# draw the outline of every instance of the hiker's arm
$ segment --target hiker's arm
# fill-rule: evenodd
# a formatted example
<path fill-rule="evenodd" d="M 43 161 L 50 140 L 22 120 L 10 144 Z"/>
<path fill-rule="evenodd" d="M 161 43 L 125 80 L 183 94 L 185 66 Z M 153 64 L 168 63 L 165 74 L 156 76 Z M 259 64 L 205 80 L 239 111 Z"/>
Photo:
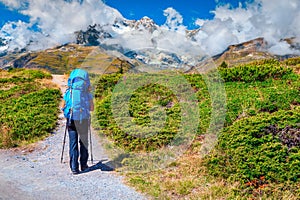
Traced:
<path fill-rule="evenodd" d="M 66 106 L 67 90 L 63 96 L 61 104 L 61 110 L 64 110 Z"/>
<path fill-rule="evenodd" d="M 65 103 L 66 104 L 64 99 L 63 101 L 62 99 L 61 109 L 62 111 L 65 107 Z"/>

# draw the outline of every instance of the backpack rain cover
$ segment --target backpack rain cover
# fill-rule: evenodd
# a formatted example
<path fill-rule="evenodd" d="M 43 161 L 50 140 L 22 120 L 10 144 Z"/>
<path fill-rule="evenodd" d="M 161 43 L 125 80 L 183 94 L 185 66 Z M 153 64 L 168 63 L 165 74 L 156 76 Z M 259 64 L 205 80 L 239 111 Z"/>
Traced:
<path fill-rule="evenodd" d="M 90 101 L 92 98 L 90 92 L 89 93 L 90 82 L 88 73 L 84 70 L 80 69 L 76 69 L 71 72 L 71 73 L 68 80 L 68 88 L 64 94 L 65 106 L 63 110 L 64 112 L 64 116 L 69 119 L 77 120 L 88 119 L 90 118 Z"/>

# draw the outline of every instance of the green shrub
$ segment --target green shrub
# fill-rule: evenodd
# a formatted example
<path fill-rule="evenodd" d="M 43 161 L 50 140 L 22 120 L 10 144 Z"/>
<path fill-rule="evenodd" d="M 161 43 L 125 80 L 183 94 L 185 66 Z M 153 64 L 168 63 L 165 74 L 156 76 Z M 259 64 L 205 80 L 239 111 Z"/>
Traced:
<path fill-rule="evenodd" d="M 48 78 L 52 76 L 44 71 L 34 70 L 14 69 L 7 72 L 3 72 L 7 78 L 0 78 L 0 82 L 2 82 L 0 93 L 0 122 L 1 126 L 0 131 L 0 148 L 4 148 L 8 147 L 17 146 L 24 143 L 29 143 L 41 138 L 50 133 L 50 132 L 56 125 L 58 110 L 58 106 L 61 95 L 60 90 L 56 89 L 42 89 L 41 84 L 33 80 L 38 79 Z"/>
<path fill-rule="evenodd" d="M 50 78 L 52 77 L 50 73 L 45 71 L 46 70 L 37 69 L 33 69 L 17 68 L 13 68 L 8 70 L 9 73 L 19 77 L 24 77 L 36 79 L 37 78 Z"/>
<path fill-rule="evenodd" d="M 278 64 L 272 64 L 266 63 L 268 64 L 258 65 L 254 65 L 248 64 L 230 68 L 219 68 L 219 72 L 222 78 L 227 82 L 232 82 L 236 81 L 243 82 L 264 81 L 271 78 L 281 78 L 288 75 L 292 74 L 292 69 L 290 68 L 285 67 L 281 66 Z"/>
<path fill-rule="evenodd" d="M 283 63 L 289 66 L 295 66 L 300 64 L 300 57 L 296 57 L 292 58 L 289 58 L 283 61 Z"/>
<path fill-rule="evenodd" d="M 259 81 L 246 83 L 242 82 L 225 82 L 224 85 L 226 92 L 226 102 L 227 110 L 225 120 L 225 126 L 229 126 L 237 120 L 251 116 L 254 116 L 262 112 L 266 112 L 271 113 L 280 110 L 289 110 L 294 106 L 300 104 L 300 84 L 297 78 L 293 75 L 285 79 L 268 79 L 264 81 Z M 167 138 L 173 138 L 171 137 L 175 132 L 175 122 L 179 123 L 180 107 L 176 102 L 174 95 L 167 88 L 153 84 L 145 88 L 141 88 L 137 90 L 132 94 L 130 102 L 130 115 L 133 119 L 134 123 L 142 127 L 146 127 L 150 121 L 149 111 L 152 106 L 159 105 L 164 107 L 170 102 L 174 103 L 171 109 L 166 109 L 169 117 L 165 129 Z M 139 143 L 137 149 L 147 149 L 145 144 L 146 140 L 139 140 L 133 141 L 134 139 L 122 131 L 117 125 L 112 115 L 110 98 L 115 86 L 121 77 L 124 79 L 120 74 L 102 75 L 97 84 L 95 95 L 97 103 L 96 109 L 98 122 L 105 131 L 107 135 L 113 136 L 118 139 L 117 143 L 121 146 L 133 146 L 129 149 L 135 149 L 134 143 Z M 192 75 L 184 75 L 184 78 L 190 83 L 192 88 L 195 92 L 198 99 L 199 110 L 200 114 L 199 119 L 198 134 L 205 134 L 212 120 L 218 119 L 212 119 L 211 115 L 213 110 L 209 91 L 203 78 L 200 74 L 194 74 Z M 161 142 L 156 147 L 166 144 L 168 140 L 160 140 L 150 141 L 156 143 Z M 217 117 L 222 117 L 222 114 L 217 111 Z"/>
<path fill-rule="evenodd" d="M 45 89 L 39 91 L 30 93 L 22 96 L 16 99 L 11 99 L 4 103 L 0 107 L 1 115 L 0 120 L 1 124 L 5 124 L 6 128 L 9 129 L 9 134 L 12 141 L 13 141 L 11 145 L 14 146 L 26 141 L 30 142 L 30 141 L 43 136 L 47 135 L 56 125 L 58 109 L 58 105 L 60 97 L 60 91 L 56 89 Z M 1 147 L 8 147 L 3 145 L 3 141 L 0 142 Z"/>
<path fill-rule="evenodd" d="M 116 144 L 130 151 L 152 151 L 169 143 L 176 134 L 181 120 L 180 113 L 180 108 L 176 99 L 172 93 L 165 87 L 153 84 L 140 88 L 133 93 L 130 99 L 129 115 L 132 117 L 133 123 L 137 125 L 133 127 L 127 126 L 126 131 L 125 131 L 118 126 L 113 116 L 111 109 L 111 92 L 106 91 L 102 88 L 97 87 L 96 91 L 101 91 L 108 95 L 100 100 L 97 101 L 96 110 L 97 122 L 106 135 L 114 140 Z M 167 116 L 166 120 L 158 120 L 158 122 L 165 121 L 165 125 L 157 132 L 150 127 L 148 127 L 151 121 L 150 110 L 154 104 L 164 107 Z M 111 90 L 111 84 L 108 83 L 103 86 L 108 86 L 108 90 Z M 124 103 L 120 98 L 120 104 Z M 137 131 L 136 126 L 140 127 Z M 122 125 L 126 127 L 126 123 Z M 113 78 L 108 80 L 114 80 Z M 156 124 L 158 126 L 162 125 Z"/>
<path fill-rule="evenodd" d="M 300 140 L 299 128 L 300 116 L 299 106 L 297 109 L 288 111 L 281 111 L 270 114 L 262 114 L 235 122 L 232 126 L 227 127 L 219 138 L 217 147 L 213 153 L 206 158 L 206 164 L 208 169 L 212 175 L 221 176 L 232 181 L 238 181 L 249 184 L 263 179 L 262 184 L 273 182 L 277 183 L 292 182 L 296 182 L 300 180 L 300 169 L 299 165 L 300 155 L 300 142 L 289 145 L 296 140 Z M 294 140 L 289 140 L 281 134 L 290 126 L 299 129 L 293 132 L 294 136 Z M 272 131 L 272 127 L 277 129 Z"/>

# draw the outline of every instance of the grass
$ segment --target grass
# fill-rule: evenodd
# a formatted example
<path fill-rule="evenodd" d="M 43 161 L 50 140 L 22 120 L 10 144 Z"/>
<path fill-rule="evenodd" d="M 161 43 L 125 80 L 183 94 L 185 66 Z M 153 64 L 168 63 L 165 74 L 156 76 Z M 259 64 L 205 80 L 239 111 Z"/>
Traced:
<path fill-rule="evenodd" d="M 138 174 L 134 173 L 126 173 L 128 183 L 133 186 L 146 193 L 149 194 L 157 199 L 225 199 L 234 196 L 234 192 L 232 190 L 237 187 L 238 183 L 231 185 L 226 184 L 224 180 L 220 179 L 216 179 L 209 176 L 206 171 L 207 169 L 203 165 L 201 156 L 191 154 L 187 154 L 181 158 L 176 161 L 176 166 L 170 166 L 166 169 L 163 170 L 153 171 L 149 173 Z"/>
<path fill-rule="evenodd" d="M 239 182 L 232 182 L 220 177 L 211 176 L 204 165 L 203 160 L 198 154 L 188 153 L 176 161 L 178 165 L 169 167 L 162 170 L 153 171 L 149 173 L 142 173 L 130 172 L 126 174 L 126 179 L 129 185 L 130 185 L 142 192 L 150 195 L 157 199 L 226 199 L 283 199 L 296 200 L 299 196 L 299 183 L 295 185 L 286 183 L 284 184 L 272 183 L 267 186 L 253 189 L 254 188 L 247 187 Z"/>

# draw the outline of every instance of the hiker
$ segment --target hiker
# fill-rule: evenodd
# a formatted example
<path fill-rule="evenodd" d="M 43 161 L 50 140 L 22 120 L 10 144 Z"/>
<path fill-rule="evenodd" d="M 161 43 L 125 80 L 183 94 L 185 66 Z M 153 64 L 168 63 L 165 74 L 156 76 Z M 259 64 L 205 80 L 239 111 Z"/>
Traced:
<path fill-rule="evenodd" d="M 67 119 L 67 124 L 66 124 L 69 135 L 69 147 L 70 167 L 73 174 L 79 174 L 79 167 L 78 158 L 80 159 L 80 163 L 81 171 L 85 171 L 88 167 L 87 163 L 88 159 L 88 135 L 90 123 L 90 111 L 94 110 L 93 98 L 91 93 L 91 89 L 89 77 L 88 73 L 84 70 L 80 69 L 76 69 L 71 72 L 68 81 L 68 88 L 65 93 L 63 98 L 63 102 L 62 109 L 64 111 L 64 115 Z"/>

